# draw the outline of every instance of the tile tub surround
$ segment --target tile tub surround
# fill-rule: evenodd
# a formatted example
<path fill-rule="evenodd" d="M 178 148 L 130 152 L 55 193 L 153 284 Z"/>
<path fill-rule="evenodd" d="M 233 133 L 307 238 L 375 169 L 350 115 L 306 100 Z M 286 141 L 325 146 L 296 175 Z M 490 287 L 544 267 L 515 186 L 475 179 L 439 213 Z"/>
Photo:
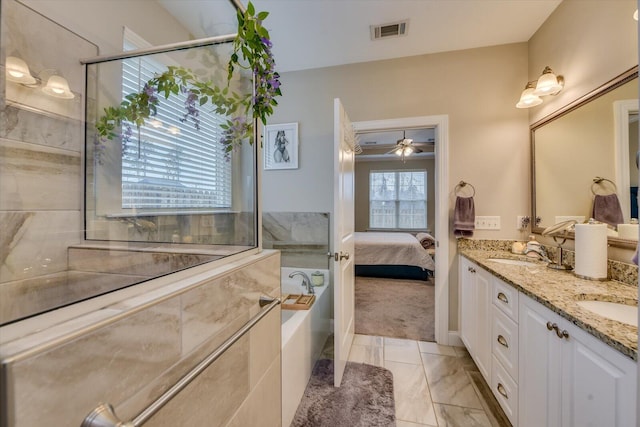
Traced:
<path fill-rule="evenodd" d="M 34 328 L 31 333 L 16 337 L 14 331 L 5 335 L 5 328 L 19 327 L 22 322 L 0 329 L 0 354 L 2 362 L 7 411 L 2 411 L 0 424 L 12 427 L 37 425 L 43 419 L 47 419 L 50 425 L 79 425 L 84 417 L 100 402 L 111 402 L 122 419 L 134 416 L 260 310 L 257 302 L 261 294 L 280 296 L 279 254 L 274 251 L 264 251 L 208 270 L 195 266 L 196 274 L 177 273 L 157 279 L 163 285 L 153 289 L 150 282 L 142 285 L 147 291 L 104 306 L 94 311 L 52 326 L 44 331 Z M 270 410 L 271 406 L 280 407 L 280 311 L 278 307 L 260 322 L 232 348 L 233 360 L 220 360 L 222 365 L 244 363 L 239 371 L 247 375 L 229 376 L 229 370 L 212 365 L 203 378 L 184 390 L 183 401 L 191 401 L 190 396 L 205 396 L 219 389 L 224 391 L 214 403 L 199 407 L 210 415 L 199 413 L 188 414 L 192 420 L 201 420 L 207 417 L 218 421 L 206 425 L 225 425 L 242 414 L 242 420 L 256 418 L 256 410 L 269 412 L 269 425 L 280 425 L 280 411 Z M 108 299 L 134 290 L 129 288 L 104 296 Z M 272 398 L 263 405 L 260 400 L 264 395 L 277 396 L 277 402 Z M 232 395 L 230 391 L 237 388 L 241 391 Z M 175 416 L 177 410 L 169 412 L 168 416 Z M 29 325 L 35 318 L 24 322 Z M 171 276 L 183 279 L 171 280 Z"/>
<path fill-rule="evenodd" d="M 329 214 L 320 212 L 264 212 L 262 225 L 263 231 L 263 248 L 268 249 L 279 249 L 282 254 L 282 265 L 288 267 L 328 269 L 327 253 L 329 249 Z"/>
<path fill-rule="evenodd" d="M 537 264 L 534 268 L 486 261 L 490 258 L 504 258 L 533 260 L 529 257 L 515 255 L 508 251 L 500 250 L 458 249 L 461 255 L 476 263 L 515 288 L 570 321 L 574 324 L 620 352 L 634 360 L 637 360 L 638 341 L 638 328 L 599 316 L 579 306 L 576 301 L 594 298 L 606 301 L 617 302 L 638 301 L 638 288 L 616 281 L 594 281 L 577 278 L 572 273 L 548 269 L 545 262 L 532 260 Z"/>

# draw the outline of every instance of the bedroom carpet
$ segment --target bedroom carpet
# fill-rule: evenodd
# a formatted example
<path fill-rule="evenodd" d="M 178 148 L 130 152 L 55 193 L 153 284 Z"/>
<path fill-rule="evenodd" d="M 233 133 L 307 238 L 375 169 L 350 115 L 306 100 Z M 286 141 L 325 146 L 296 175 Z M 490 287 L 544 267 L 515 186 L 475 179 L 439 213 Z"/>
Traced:
<path fill-rule="evenodd" d="M 355 277 L 355 334 L 411 339 L 421 341 L 435 341 L 434 297 L 435 291 L 433 277 L 426 281 Z"/>
<path fill-rule="evenodd" d="M 315 366 L 303 397 L 294 417 L 291 427 L 369 427 L 373 426 L 386 427 L 395 426 L 395 407 L 393 385 L 393 377 L 390 371 L 380 367 L 359 363 L 347 362 L 341 387 L 337 388 L 333 387 L 333 359 L 319 359 Z"/>

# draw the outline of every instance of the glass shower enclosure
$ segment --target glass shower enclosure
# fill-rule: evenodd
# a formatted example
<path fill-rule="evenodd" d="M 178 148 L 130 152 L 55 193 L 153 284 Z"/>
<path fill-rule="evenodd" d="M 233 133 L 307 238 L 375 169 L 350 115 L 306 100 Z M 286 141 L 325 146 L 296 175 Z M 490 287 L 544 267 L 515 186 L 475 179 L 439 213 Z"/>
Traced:
<path fill-rule="evenodd" d="M 83 67 L 75 60 L 74 68 L 84 68 L 84 87 L 73 87 L 75 101 L 84 115 L 77 120 L 83 130 L 78 133 L 78 159 L 62 165 L 69 176 L 68 182 L 78 182 L 65 188 L 57 186 L 51 207 L 43 206 L 37 209 L 54 212 L 50 216 L 12 211 L 1 215 L 7 228 L 0 275 L 0 326 L 198 265 L 238 254 L 258 252 L 257 146 L 246 141 L 229 153 L 221 143 L 228 117 L 213 102 L 203 102 L 186 87 L 168 93 L 148 82 L 170 70 L 190 73 L 200 81 L 221 87 L 227 87 L 227 63 L 232 52 L 233 34 L 149 49 L 135 34 L 125 33 L 124 53 L 85 60 Z M 152 113 L 142 121 L 132 122 L 124 118 L 108 137 L 101 136 L 96 128 L 107 108 L 123 106 L 137 92 L 158 99 Z M 228 90 L 242 96 L 253 93 L 252 70 L 245 70 L 228 83 Z M 43 167 L 30 187 L 44 194 L 58 172 Z M 30 141 L 13 141 L 24 133 L 1 134 L 4 153 L 21 153 L 22 147 L 13 147 Z M 66 220 L 56 220 L 57 200 L 76 192 Z M 31 114 L 36 127 L 40 118 L 38 110 L 8 99 L 8 107 Z M 11 2 L 2 13 L 33 14 L 29 9 Z M 19 92 L 30 90 L 19 83 L 6 81 L 7 88 Z M 0 211 L 11 211 L 13 205 L 6 192 Z M 67 123 L 69 118 L 45 113 L 42 120 L 56 120 Z M 47 148 L 46 156 L 56 163 L 57 150 Z M 21 201 L 19 188 L 13 195 Z M 68 31 L 58 26 L 56 32 Z"/>

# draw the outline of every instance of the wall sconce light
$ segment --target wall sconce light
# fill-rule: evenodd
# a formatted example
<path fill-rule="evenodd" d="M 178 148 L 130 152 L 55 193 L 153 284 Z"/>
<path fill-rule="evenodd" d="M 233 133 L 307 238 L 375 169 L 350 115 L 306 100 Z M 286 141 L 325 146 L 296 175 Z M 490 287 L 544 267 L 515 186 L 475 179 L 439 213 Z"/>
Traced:
<path fill-rule="evenodd" d="M 638 9 L 636 9 L 633 15 L 634 20 L 638 21 Z"/>
<path fill-rule="evenodd" d="M 32 88 L 39 87 L 44 79 L 33 77 L 26 62 L 19 57 L 7 56 L 5 65 L 6 71 L 6 79 L 13 82 Z M 39 73 L 39 76 L 46 73 L 49 77 L 46 79 L 46 83 L 42 88 L 43 92 L 50 96 L 65 99 L 73 99 L 75 96 L 69 88 L 68 81 L 62 76 L 55 74 L 55 70 L 44 70 Z"/>
<path fill-rule="evenodd" d="M 521 94 L 520 100 L 516 105 L 517 108 L 529 108 L 541 104 L 543 101 L 539 96 L 534 93 L 535 89 L 535 81 L 531 81 L 533 82 L 528 82 L 525 88 Z"/>
<path fill-rule="evenodd" d="M 72 99 L 76 96 L 70 91 L 67 80 L 62 77 L 58 75 L 51 75 L 47 81 L 46 85 L 42 89 L 44 93 L 51 96 L 64 99 Z"/>
<path fill-rule="evenodd" d="M 550 95 L 556 95 L 564 88 L 564 80 L 562 76 L 556 76 L 550 67 L 546 66 L 542 74 L 537 81 L 528 82 L 522 93 L 519 101 L 516 105 L 517 108 L 529 108 L 539 105 L 544 101 L 539 97 Z"/>
<path fill-rule="evenodd" d="M 6 76 L 7 80 L 25 85 L 33 85 L 37 83 L 36 78 L 31 75 L 29 68 L 25 61 L 18 57 L 8 56 L 6 59 Z"/>

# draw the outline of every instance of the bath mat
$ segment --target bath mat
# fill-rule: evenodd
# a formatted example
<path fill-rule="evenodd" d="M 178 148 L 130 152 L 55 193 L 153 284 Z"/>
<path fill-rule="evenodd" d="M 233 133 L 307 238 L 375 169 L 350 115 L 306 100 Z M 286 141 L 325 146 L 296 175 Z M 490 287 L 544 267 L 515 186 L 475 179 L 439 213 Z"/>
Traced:
<path fill-rule="evenodd" d="M 355 334 L 402 338 L 423 341 L 435 342 L 435 290 L 433 277 L 427 281 L 361 277 L 355 277 Z"/>
<path fill-rule="evenodd" d="M 393 394 L 393 378 L 391 372 L 383 368 L 365 364 L 347 362 L 341 387 L 337 388 L 333 386 L 334 365 L 332 359 L 319 359 L 314 368 L 311 377 L 299 406 L 290 427 L 391 427 L 395 426 L 395 406 Z"/>

